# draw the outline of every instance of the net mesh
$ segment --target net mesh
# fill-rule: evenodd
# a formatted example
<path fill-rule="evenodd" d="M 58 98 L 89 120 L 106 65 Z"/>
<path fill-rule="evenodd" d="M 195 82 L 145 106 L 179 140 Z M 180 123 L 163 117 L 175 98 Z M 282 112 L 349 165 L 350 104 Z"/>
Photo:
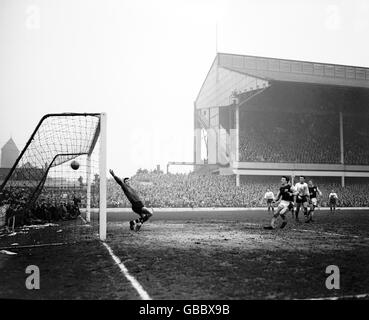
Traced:
<path fill-rule="evenodd" d="M 40 122 L 7 177 L 3 182 L 0 188 L 0 218 L 3 226 L 0 233 L 0 247 L 13 246 L 43 245 L 50 243 L 64 243 L 92 239 L 98 231 L 99 184 L 100 118 L 99 114 L 59 114 L 45 116 Z M 92 213 L 89 218 L 87 214 L 88 190 L 90 190 L 90 205 Z M 71 166 L 71 161 L 77 161 L 80 166 L 75 171 Z"/>

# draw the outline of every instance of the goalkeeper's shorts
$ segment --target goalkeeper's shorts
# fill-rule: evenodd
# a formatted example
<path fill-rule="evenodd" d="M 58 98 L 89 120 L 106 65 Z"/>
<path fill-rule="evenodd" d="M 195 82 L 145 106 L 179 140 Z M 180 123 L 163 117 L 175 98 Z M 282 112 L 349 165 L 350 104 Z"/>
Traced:
<path fill-rule="evenodd" d="M 144 203 L 143 205 L 142 201 L 136 201 L 138 202 L 134 202 L 132 205 L 132 210 L 136 213 L 140 215 L 142 214 L 142 208 L 144 207 Z"/>

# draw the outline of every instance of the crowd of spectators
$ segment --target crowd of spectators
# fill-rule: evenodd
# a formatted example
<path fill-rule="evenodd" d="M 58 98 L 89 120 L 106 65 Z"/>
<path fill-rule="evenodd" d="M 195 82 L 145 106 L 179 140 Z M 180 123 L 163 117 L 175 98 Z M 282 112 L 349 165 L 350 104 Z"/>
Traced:
<path fill-rule="evenodd" d="M 214 207 L 251 206 L 257 206 L 262 191 L 263 185 L 259 184 L 254 184 L 251 190 L 249 185 L 243 185 L 239 188 L 235 188 L 235 178 L 230 176 L 199 175 L 195 173 L 185 174 L 142 173 L 134 175 L 131 180 L 131 186 L 137 190 L 142 199 L 148 207 Z M 108 195 L 108 205 L 112 206 L 129 207 L 130 205 L 119 186 L 113 180 L 109 180 L 107 193 Z"/>
<path fill-rule="evenodd" d="M 51 190 L 46 190 L 38 197 L 36 201 L 31 201 L 31 190 L 26 188 L 13 188 L 10 190 L 4 190 L 0 195 L 0 214 L 1 222 L 0 226 L 4 225 L 9 228 L 13 229 L 13 228 L 25 225 L 38 224 L 49 222 L 53 222 L 61 220 L 69 220 L 76 219 L 80 214 L 80 209 L 81 199 L 80 195 L 76 193 L 66 192 L 66 190 Z"/>
<path fill-rule="evenodd" d="M 246 178 L 241 180 L 240 186 L 236 187 L 235 176 L 222 176 L 209 174 L 205 175 L 200 175 L 196 173 L 182 174 L 168 174 L 148 172 L 144 173 L 139 173 L 132 177 L 131 181 L 131 185 L 138 193 L 148 207 L 261 207 L 265 206 L 264 195 L 269 188 L 276 195 L 279 189 L 279 177 L 267 177 L 263 179 Z M 333 189 L 339 195 L 338 206 L 345 207 L 364 207 L 369 206 L 369 183 L 349 183 L 343 189 L 338 182 L 317 182 L 317 184 L 323 195 L 320 200 L 320 206 L 328 206 L 328 195 Z M 108 207 L 130 207 L 131 205 L 126 198 L 120 187 L 113 179 L 108 180 Z"/>
<path fill-rule="evenodd" d="M 369 184 L 347 184 L 344 188 L 339 184 L 322 184 L 318 186 L 323 193 L 322 202 L 322 206 L 328 206 L 328 200 L 327 198 L 329 193 L 333 190 L 337 193 L 338 197 L 338 207 L 369 207 Z"/>
<path fill-rule="evenodd" d="M 191 173 L 187 174 L 166 174 L 157 171 L 152 172 L 142 169 L 131 178 L 131 185 L 137 192 L 147 207 L 165 208 L 231 207 L 262 207 L 266 205 L 264 195 L 267 190 L 271 190 L 276 197 L 280 182 L 279 177 L 264 177 L 242 176 L 240 186 L 236 186 L 235 176 L 225 176 L 210 174 Z M 0 209 L 5 212 L 3 224 L 11 227 L 29 224 L 42 223 L 61 220 L 76 219 L 80 213 L 79 207 L 85 207 L 86 199 L 86 190 L 76 190 L 72 192 L 65 190 L 45 189 L 32 206 L 27 203 L 27 190 L 20 188 L 10 191 L 4 191 L 0 196 Z M 334 190 L 338 195 L 338 207 L 369 207 L 369 180 L 364 178 L 360 179 L 352 179 L 342 188 L 338 180 L 323 178 L 317 178 L 315 182 L 323 193 L 318 204 L 323 207 L 328 205 L 328 194 Z M 112 179 L 108 179 L 107 186 L 107 207 L 132 207 L 118 184 Z M 97 206 L 98 195 L 92 192 L 92 207 Z"/>
<path fill-rule="evenodd" d="M 332 114 L 320 115 L 307 113 L 303 114 L 289 112 L 271 111 L 263 111 L 251 110 L 242 113 L 240 132 L 240 161 L 249 161 L 282 162 L 305 163 L 323 163 L 330 164 L 339 163 L 340 159 L 340 151 L 339 128 L 338 114 Z"/>
<path fill-rule="evenodd" d="M 357 165 L 369 165 L 369 127 L 368 125 L 369 121 L 369 117 L 364 115 L 353 115 L 349 116 L 344 116 L 344 139 L 345 161 L 346 164 Z"/>
<path fill-rule="evenodd" d="M 297 163 L 341 164 L 340 151 L 340 140 L 339 113 L 298 113 L 289 111 L 261 110 L 248 110 L 241 112 L 240 129 L 240 161 L 253 162 L 271 162 L 278 163 L 282 162 Z M 343 114 L 344 162 L 348 165 L 369 165 L 369 117 L 364 115 Z"/>

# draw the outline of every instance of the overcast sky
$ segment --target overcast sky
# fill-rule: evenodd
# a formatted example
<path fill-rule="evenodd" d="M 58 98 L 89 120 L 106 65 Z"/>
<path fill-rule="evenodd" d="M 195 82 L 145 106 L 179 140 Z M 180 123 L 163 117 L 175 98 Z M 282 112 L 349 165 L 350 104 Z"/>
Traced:
<path fill-rule="evenodd" d="M 153 1 L 91 0 L 0 0 L 0 146 L 12 136 L 19 148 L 23 147 L 41 117 L 49 112 L 106 112 L 108 116 L 108 166 L 125 176 L 134 174 L 139 167 L 152 169 L 159 163 L 163 169 L 168 161 L 193 161 L 193 103 L 216 54 L 216 43 L 219 52 L 256 55 L 271 57 L 353 65 L 369 67 L 369 0 L 328 1 L 217 0 L 157 0 Z M 216 25 L 218 25 L 218 41 L 216 41 Z"/>

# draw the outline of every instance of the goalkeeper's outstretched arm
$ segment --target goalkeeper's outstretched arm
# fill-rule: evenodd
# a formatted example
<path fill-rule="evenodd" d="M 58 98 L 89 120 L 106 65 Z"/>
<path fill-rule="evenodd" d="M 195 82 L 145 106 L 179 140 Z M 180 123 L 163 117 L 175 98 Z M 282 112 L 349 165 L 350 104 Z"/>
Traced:
<path fill-rule="evenodd" d="M 122 180 L 114 174 L 114 172 L 111 168 L 109 171 L 110 173 L 118 184 L 119 184 L 122 188 L 124 184 Z"/>
<path fill-rule="evenodd" d="M 128 200 L 133 204 L 136 200 L 140 201 L 139 197 L 136 194 L 133 189 L 128 186 L 124 181 L 115 175 L 113 170 L 110 169 L 109 171 L 115 180 L 121 187 Z"/>

